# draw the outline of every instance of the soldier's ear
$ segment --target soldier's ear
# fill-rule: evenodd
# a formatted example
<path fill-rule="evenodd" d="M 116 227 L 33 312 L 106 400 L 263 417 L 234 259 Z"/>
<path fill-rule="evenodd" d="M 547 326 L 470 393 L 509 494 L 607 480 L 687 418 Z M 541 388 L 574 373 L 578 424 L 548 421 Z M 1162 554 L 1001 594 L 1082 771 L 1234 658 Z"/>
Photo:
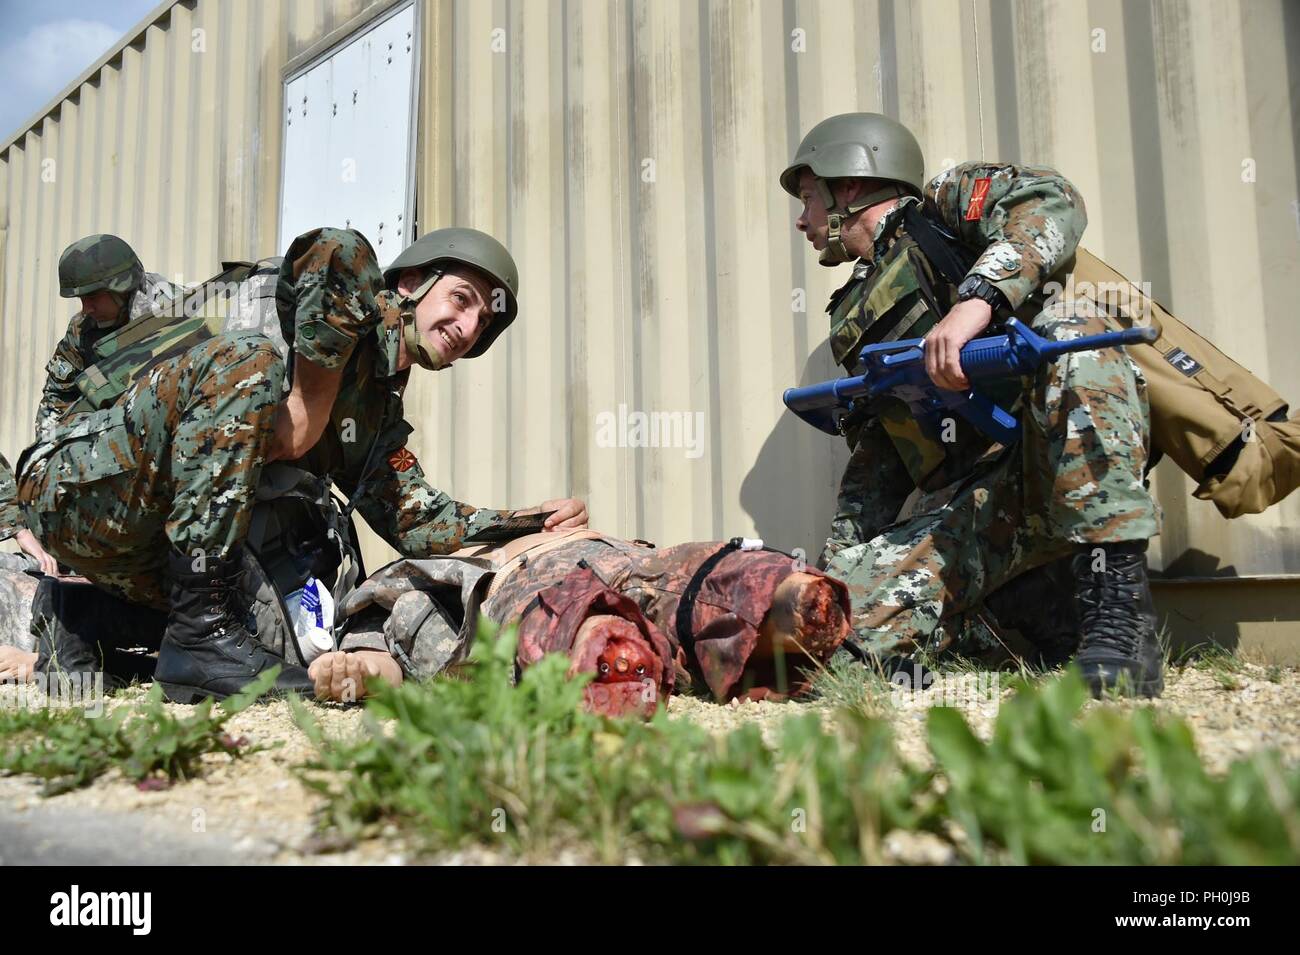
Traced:
<path fill-rule="evenodd" d="M 424 274 L 422 270 L 415 268 L 406 268 L 399 274 L 397 282 L 397 290 L 404 295 L 409 295 L 417 289 L 424 279 Z"/>
<path fill-rule="evenodd" d="M 841 205 L 850 205 L 867 192 L 872 180 L 857 178 L 843 178 L 832 181 L 832 189 Z"/>

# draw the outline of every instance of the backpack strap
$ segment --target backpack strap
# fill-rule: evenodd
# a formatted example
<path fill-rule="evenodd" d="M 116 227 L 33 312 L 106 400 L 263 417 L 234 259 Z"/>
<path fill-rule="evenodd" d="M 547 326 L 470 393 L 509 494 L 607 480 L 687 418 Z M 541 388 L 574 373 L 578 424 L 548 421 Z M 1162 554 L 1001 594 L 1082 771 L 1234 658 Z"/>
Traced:
<path fill-rule="evenodd" d="M 907 230 L 940 276 L 953 285 L 959 285 L 979 257 L 922 211 L 919 203 L 907 203 L 903 213 L 903 223 Z"/>
<path fill-rule="evenodd" d="M 276 533 L 284 533 L 286 527 L 278 524 L 273 530 L 270 524 L 271 511 L 277 501 L 296 499 L 306 505 L 309 524 L 337 549 L 337 577 L 331 591 L 337 603 L 341 603 L 365 574 L 355 527 L 340 501 L 331 493 L 331 482 L 328 477 L 322 477 L 281 462 L 273 462 L 264 468 L 257 490 L 247 541 L 265 566 L 276 549 L 288 549 L 301 541 L 285 541 L 274 539 Z M 275 582 L 275 567 L 268 566 L 268 578 Z"/>

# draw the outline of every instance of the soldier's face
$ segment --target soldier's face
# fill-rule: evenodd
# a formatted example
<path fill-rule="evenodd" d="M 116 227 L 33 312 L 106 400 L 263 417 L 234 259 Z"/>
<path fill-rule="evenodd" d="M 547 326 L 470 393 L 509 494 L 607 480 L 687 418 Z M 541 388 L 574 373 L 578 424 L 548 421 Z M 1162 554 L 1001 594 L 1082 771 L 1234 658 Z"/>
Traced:
<path fill-rule="evenodd" d="M 445 362 L 449 364 L 462 357 L 473 347 L 492 319 L 492 285 L 486 278 L 471 270 L 450 270 L 439 279 L 420 302 L 416 310 L 416 329 Z M 418 273 L 416 280 L 409 288 L 406 274 L 399 279 L 399 290 L 408 293 L 419 285 Z"/>
<path fill-rule="evenodd" d="M 122 305 L 121 299 L 113 292 L 106 290 L 100 290 L 80 297 L 81 311 L 90 319 L 98 325 L 109 325 L 115 323 L 119 317 Z"/>
<path fill-rule="evenodd" d="M 819 252 L 827 247 L 828 213 L 820 191 L 816 185 L 816 177 L 807 168 L 801 172 L 799 179 L 799 197 L 803 204 L 801 211 L 795 222 L 795 226 Z"/>

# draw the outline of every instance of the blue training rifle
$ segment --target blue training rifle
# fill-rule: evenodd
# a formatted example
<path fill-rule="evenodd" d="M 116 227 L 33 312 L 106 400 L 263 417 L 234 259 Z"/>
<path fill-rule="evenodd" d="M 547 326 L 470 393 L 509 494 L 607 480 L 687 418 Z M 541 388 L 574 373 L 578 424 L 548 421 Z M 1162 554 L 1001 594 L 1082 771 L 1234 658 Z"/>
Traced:
<path fill-rule="evenodd" d="M 969 391 L 950 391 L 936 386 L 926 372 L 922 338 L 868 345 L 860 351 L 860 365 L 863 373 L 784 391 L 784 404 L 802 420 L 829 434 L 841 434 L 840 422 L 858 399 L 871 399 L 888 392 L 906 402 L 923 427 L 934 428 L 947 412 L 955 411 L 990 438 L 1007 445 L 1019 439 L 1019 423 L 1017 418 L 974 389 L 979 382 L 1026 375 L 1063 354 L 1154 341 L 1159 335 L 1153 327 L 1136 327 L 1060 341 L 1042 338 L 1013 317 L 1006 322 L 1007 334 L 972 339 L 960 351 L 961 368 L 973 386 Z"/>

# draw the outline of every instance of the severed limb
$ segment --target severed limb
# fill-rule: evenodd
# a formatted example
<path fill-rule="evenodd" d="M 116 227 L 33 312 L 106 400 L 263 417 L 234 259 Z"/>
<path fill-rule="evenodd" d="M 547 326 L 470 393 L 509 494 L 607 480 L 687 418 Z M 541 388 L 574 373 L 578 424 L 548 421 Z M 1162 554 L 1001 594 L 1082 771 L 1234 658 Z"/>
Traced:
<path fill-rule="evenodd" d="M 826 577 L 797 571 L 781 582 L 773 593 L 771 605 L 763 620 L 756 645 L 747 663 L 742 685 L 759 687 L 746 695 L 751 699 L 782 699 L 786 694 L 761 690 L 765 687 L 790 685 L 787 675 L 791 668 L 811 667 L 829 655 L 845 636 L 850 624 L 837 600 L 833 586 Z"/>

